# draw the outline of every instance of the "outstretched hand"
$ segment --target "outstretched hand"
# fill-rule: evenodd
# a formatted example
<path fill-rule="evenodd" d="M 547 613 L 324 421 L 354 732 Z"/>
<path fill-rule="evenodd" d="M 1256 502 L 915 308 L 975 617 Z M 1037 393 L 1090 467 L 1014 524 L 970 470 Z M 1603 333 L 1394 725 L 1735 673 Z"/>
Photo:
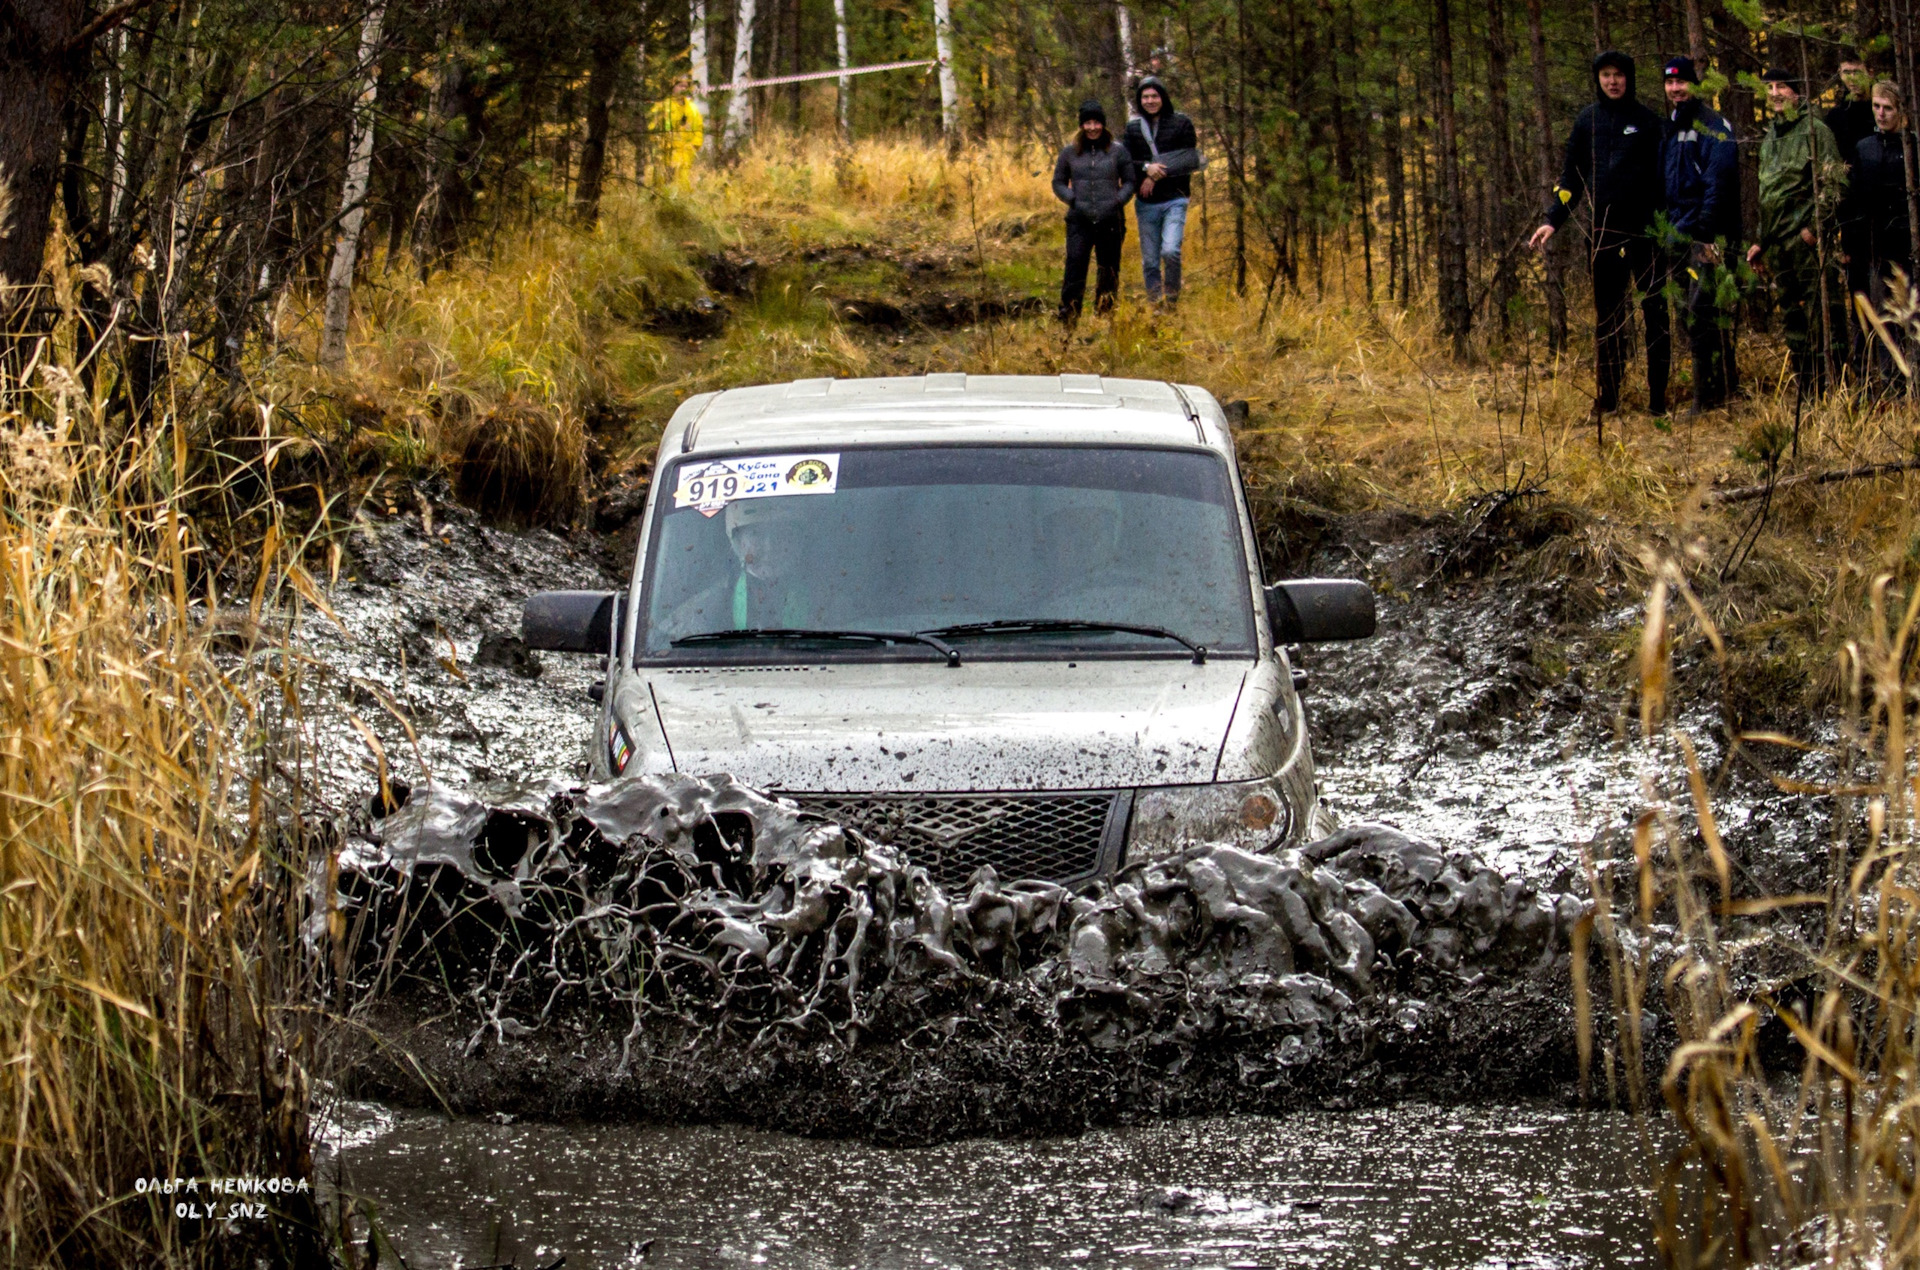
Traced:
<path fill-rule="evenodd" d="M 1751 266 L 1757 264 L 1761 255 L 1762 250 L 1760 245 L 1756 243 L 1750 246 L 1746 254 L 1746 261 Z"/>
<path fill-rule="evenodd" d="M 1549 224 L 1542 224 L 1533 232 L 1528 241 L 1529 247 L 1535 250 L 1543 250 L 1555 232 L 1555 228 Z"/>

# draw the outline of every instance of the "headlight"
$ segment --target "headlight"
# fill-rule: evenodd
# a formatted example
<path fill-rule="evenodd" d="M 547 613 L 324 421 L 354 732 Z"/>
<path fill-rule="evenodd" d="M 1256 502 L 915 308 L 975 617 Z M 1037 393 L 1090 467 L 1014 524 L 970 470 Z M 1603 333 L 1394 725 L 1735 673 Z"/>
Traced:
<path fill-rule="evenodd" d="M 1266 849 L 1287 840 L 1293 828 L 1294 812 L 1277 780 L 1265 779 L 1257 781 L 1143 788 L 1136 793 L 1129 830 L 1126 860 L 1130 863 L 1162 857 L 1198 842 L 1222 842 L 1252 850 Z"/>

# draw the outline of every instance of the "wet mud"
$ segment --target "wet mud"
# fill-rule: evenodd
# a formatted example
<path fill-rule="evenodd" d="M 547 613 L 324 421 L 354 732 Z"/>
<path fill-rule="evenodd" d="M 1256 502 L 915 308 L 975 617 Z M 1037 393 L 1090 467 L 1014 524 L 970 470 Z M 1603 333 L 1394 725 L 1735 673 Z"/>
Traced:
<path fill-rule="evenodd" d="M 1685 757 L 1671 744 L 1641 744 L 1631 693 L 1645 597 L 1636 585 L 1595 561 L 1576 522 L 1550 508 L 1501 511 L 1470 506 L 1466 514 L 1428 519 L 1394 513 L 1316 517 L 1295 528 L 1282 554 L 1296 573 L 1366 578 L 1379 595 L 1380 632 L 1368 641 L 1300 650 L 1294 660 L 1308 678 L 1303 695 L 1324 794 L 1340 818 L 1385 820 L 1480 853 L 1500 870 L 1583 891 L 1581 854 L 1616 855 L 1636 813 L 1683 783 Z M 1757 895 L 1819 888 L 1825 881 L 1831 806 L 1824 800 L 1782 793 L 1773 776 L 1812 786 L 1833 780 L 1832 758 L 1821 751 L 1769 751 L 1764 770 L 1750 748 L 1729 761 L 1731 726 L 1716 673 L 1683 653 L 1672 688 L 1679 725 L 1696 747 L 1743 893 Z M 1819 741 L 1833 737 L 1832 721 L 1791 714 L 1764 721 L 1767 727 Z"/>

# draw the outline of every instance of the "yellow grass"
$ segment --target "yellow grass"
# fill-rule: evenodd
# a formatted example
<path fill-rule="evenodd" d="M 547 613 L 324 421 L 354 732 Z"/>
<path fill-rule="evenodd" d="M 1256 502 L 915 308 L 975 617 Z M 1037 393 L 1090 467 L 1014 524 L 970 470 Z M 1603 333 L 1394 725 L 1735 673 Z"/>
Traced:
<path fill-rule="evenodd" d="M 306 1172 L 307 1033 L 294 946 L 304 876 L 275 765 L 298 765 L 269 722 L 290 673 L 285 659 L 262 650 L 281 596 L 264 569 L 250 594 L 222 597 L 178 473 L 190 467 L 183 430 L 165 416 L 128 434 L 100 408 L 112 369 L 77 355 L 68 324 L 20 374 L 0 382 L 0 934 L 0 1260 L 10 1264 L 198 1264 L 293 1252 L 264 1222 L 232 1239 L 206 1240 L 171 1211 L 187 1195 L 138 1194 L 141 1179 Z M 317 1230 L 294 1196 L 278 1202 Z M 216 636 L 234 651 L 217 665 Z M 269 535 L 263 566 L 281 556 Z M 232 619 L 209 623 L 206 614 L 231 609 Z"/>

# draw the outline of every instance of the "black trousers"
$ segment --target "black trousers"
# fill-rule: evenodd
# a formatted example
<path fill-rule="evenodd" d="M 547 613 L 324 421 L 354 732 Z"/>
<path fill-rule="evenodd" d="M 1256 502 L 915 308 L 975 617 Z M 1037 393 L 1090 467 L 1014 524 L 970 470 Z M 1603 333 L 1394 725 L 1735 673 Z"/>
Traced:
<path fill-rule="evenodd" d="M 1723 284 L 1731 279 L 1724 264 L 1710 263 L 1705 244 L 1689 244 L 1676 269 L 1676 281 L 1684 298 L 1682 320 L 1688 336 L 1693 368 L 1693 399 L 1695 407 L 1702 410 L 1718 407 L 1739 388 L 1734 337 L 1734 307 L 1721 308 Z M 1737 248 L 1728 246 L 1727 251 L 1734 254 Z"/>
<path fill-rule="evenodd" d="M 1656 415 L 1665 413 L 1671 354 L 1668 308 L 1663 289 L 1663 269 L 1659 253 L 1650 239 L 1635 236 L 1623 243 L 1616 240 L 1593 254 L 1592 275 L 1596 313 L 1597 409 L 1618 409 L 1619 391 L 1632 346 L 1631 299 L 1637 292 L 1646 334 L 1649 410 Z"/>
<path fill-rule="evenodd" d="M 1095 311 L 1104 313 L 1111 309 L 1117 294 L 1122 247 L 1127 223 L 1122 215 L 1116 214 L 1096 223 L 1071 219 L 1067 220 L 1066 261 L 1058 315 L 1061 321 L 1072 323 L 1081 315 L 1090 257 L 1097 263 Z"/>
<path fill-rule="evenodd" d="M 1858 320 L 1853 301 L 1855 295 L 1866 293 L 1871 297 L 1875 287 L 1874 264 L 1861 244 L 1848 244 L 1843 241 L 1843 249 L 1849 253 L 1849 260 L 1845 266 L 1847 292 L 1845 310 L 1849 333 L 1848 364 L 1856 377 L 1864 377 L 1875 357 L 1879 340 Z"/>

